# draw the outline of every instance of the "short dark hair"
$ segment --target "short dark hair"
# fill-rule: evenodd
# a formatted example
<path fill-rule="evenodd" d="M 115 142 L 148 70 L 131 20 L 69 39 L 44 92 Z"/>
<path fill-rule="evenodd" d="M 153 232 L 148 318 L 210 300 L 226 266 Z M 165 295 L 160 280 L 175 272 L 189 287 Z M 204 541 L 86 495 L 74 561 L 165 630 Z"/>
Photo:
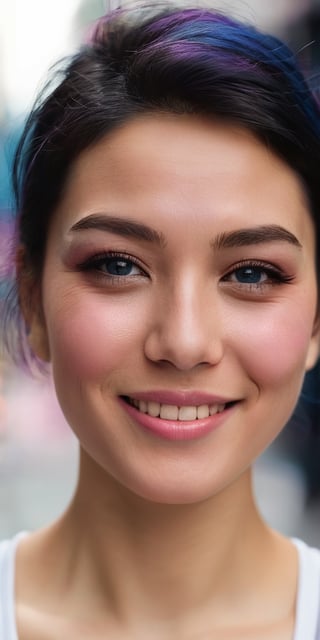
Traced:
<path fill-rule="evenodd" d="M 319 212 L 320 196 L 320 115 L 318 106 L 289 48 L 276 38 L 213 10 L 202 8 L 179 8 L 163 2 L 133 9 L 117 10 L 99 20 L 89 42 L 63 66 L 62 77 L 48 93 L 48 86 L 28 118 L 16 155 L 14 167 L 14 185 L 18 216 L 17 242 L 24 247 L 26 263 L 37 278 L 41 276 L 50 219 L 61 198 L 70 167 L 79 154 L 114 129 L 138 114 L 154 111 L 201 114 L 246 128 L 252 132 L 297 172 L 303 182 L 309 200 L 318 239 L 320 234 Z"/>

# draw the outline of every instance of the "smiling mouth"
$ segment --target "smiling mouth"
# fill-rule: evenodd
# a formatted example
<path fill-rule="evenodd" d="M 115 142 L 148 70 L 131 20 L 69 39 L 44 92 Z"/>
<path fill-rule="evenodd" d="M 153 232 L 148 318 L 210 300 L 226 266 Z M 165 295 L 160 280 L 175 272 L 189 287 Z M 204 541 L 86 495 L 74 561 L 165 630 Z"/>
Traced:
<path fill-rule="evenodd" d="M 128 404 L 136 409 L 141 413 L 154 417 L 166 420 L 180 421 L 182 422 L 193 421 L 207 418 L 216 414 L 221 413 L 227 409 L 235 405 L 236 401 L 224 403 L 225 404 L 205 404 L 198 406 L 193 405 L 187 406 L 179 406 L 167 404 L 163 404 L 153 401 L 145 402 L 147 401 L 133 399 L 128 396 L 122 396 L 122 399 Z"/>

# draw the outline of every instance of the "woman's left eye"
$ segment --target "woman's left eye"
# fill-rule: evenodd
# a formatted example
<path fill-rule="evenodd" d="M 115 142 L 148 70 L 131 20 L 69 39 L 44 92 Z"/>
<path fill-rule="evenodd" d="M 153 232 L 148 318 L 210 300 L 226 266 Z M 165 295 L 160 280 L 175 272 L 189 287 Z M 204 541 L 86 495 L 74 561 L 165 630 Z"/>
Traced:
<path fill-rule="evenodd" d="M 270 286 L 278 284 L 290 282 L 292 277 L 284 273 L 274 266 L 262 264 L 245 263 L 243 264 L 235 265 L 222 279 L 223 282 L 228 282 L 237 286 L 249 288 L 251 290 L 262 288 L 265 286 Z"/>
<path fill-rule="evenodd" d="M 265 268 L 252 266 L 242 266 L 244 267 L 237 268 L 234 272 L 230 274 L 230 280 L 236 282 L 240 284 L 251 284 L 255 285 L 264 283 L 270 279 L 270 275 L 267 273 Z"/>

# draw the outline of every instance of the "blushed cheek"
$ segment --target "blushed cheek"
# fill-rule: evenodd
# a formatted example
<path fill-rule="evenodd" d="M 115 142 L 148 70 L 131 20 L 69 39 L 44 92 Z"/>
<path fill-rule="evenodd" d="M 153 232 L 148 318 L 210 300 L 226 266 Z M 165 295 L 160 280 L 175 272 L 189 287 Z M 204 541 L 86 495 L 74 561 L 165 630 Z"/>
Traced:
<path fill-rule="evenodd" d="M 53 366 L 65 371 L 77 378 L 89 380 L 97 379 L 110 373 L 122 364 L 135 343 L 137 338 L 134 326 L 139 326 L 139 323 L 135 324 L 132 311 L 124 309 L 123 305 L 109 304 L 99 295 L 96 300 L 88 297 L 83 301 L 72 302 L 51 315 L 49 329 L 49 337 Z"/>
<path fill-rule="evenodd" d="M 259 387 L 271 387 L 276 389 L 284 385 L 300 384 L 304 376 L 306 360 L 312 332 L 312 327 L 310 323 L 311 313 L 309 316 L 307 310 L 302 315 L 297 309 L 295 312 L 260 318 L 259 322 L 250 333 L 250 339 L 247 338 L 243 354 L 247 371 Z"/>

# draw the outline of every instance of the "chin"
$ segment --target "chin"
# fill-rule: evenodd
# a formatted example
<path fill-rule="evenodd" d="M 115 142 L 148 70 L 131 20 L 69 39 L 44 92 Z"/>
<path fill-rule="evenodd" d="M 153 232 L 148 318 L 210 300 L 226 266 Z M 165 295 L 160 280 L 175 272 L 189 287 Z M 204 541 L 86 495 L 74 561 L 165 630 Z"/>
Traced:
<path fill-rule="evenodd" d="M 135 486 L 128 486 L 129 491 L 135 494 L 139 497 L 149 502 L 166 505 L 190 505 L 200 503 L 212 497 L 222 489 L 217 489 L 210 487 L 203 487 L 199 484 L 195 485 L 189 482 L 183 483 L 180 479 L 175 482 L 148 483 L 139 483 Z"/>

